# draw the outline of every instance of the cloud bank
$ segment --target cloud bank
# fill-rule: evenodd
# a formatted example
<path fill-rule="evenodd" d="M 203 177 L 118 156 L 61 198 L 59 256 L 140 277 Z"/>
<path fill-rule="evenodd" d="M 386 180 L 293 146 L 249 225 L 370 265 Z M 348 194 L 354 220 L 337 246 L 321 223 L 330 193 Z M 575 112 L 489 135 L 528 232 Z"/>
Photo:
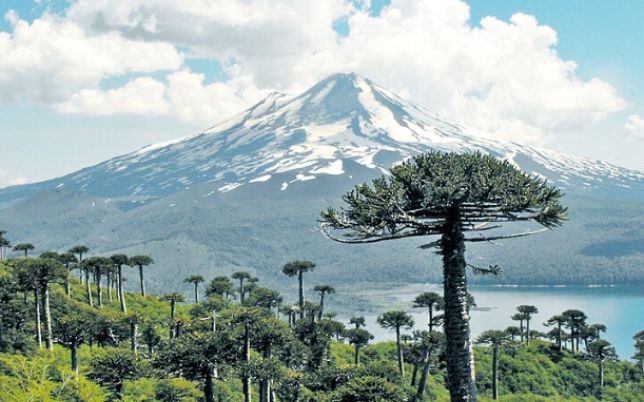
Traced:
<path fill-rule="evenodd" d="M 59 112 L 101 115 L 131 114 L 148 115 L 170 115 L 198 126 L 209 126 L 245 108 L 272 89 L 295 93 L 331 73 L 352 70 L 443 116 L 505 138 L 536 144 L 547 142 L 552 136 L 582 129 L 626 107 L 626 103 L 611 84 L 599 79 L 582 80 L 576 73 L 577 65 L 557 55 L 557 32 L 526 14 L 515 14 L 508 22 L 489 16 L 478 23 L 471 20 L 468 4 L 459 0 L 412 1 L 394 0 L 376 16 L 366 7 L 339 0 L 308 2 L 297 0 L 211 0 L 127 0 L 78 0 L 61 16 L 45 14 L 33 22 L 25 22 L 14 11 L 5 15 L 13 30 L 0 33 L 0 99 L 6 102 L 33 102 L 47 104 Z M 220 69 L 225 79 L 211 83 L 202 73 L 190 69 L 191 59 L 210 60 L 214 70 Z M 627 132 L 642 133 L 640 118 L 634 115 L 627 124 Z M 339 22 L 345 24 L 349 34 L 339 34 L 333 27 Z M 105 83 L 116 77 L 125 82 L 110 88 Z"/>

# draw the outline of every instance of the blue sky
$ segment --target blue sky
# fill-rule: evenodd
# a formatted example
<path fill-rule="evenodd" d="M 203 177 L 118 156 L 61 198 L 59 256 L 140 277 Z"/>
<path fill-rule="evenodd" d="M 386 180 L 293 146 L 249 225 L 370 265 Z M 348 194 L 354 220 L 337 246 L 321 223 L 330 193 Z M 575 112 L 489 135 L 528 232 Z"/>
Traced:
<path fill-rule="evenodd" d="M 217 21 L 197 10 L 181 9 L 192 22 L 186 22 L 185 32 L 163 29 L 177 21 L 164 20 L 178 11 L 169 9 L 171 2 L 158 1 L 147 21 L 136 21 L 138 32 L 120 20 L 114 8 L 101 10 L 91 1 L 72 2 L 73 12 L 69 12 L 70 1 L 0 0 L 0 27 L 14 47 L 5 57 L 7 67 L 0 62 L 0 138 L 4 145 L 0 150 L 0 186 L 44 179 L 57 176 L 147 144 L 187 135 L 209 126 L 246 107 L 271 90 L 298 91 L 329 74 L 348 66 L 422 105 L 444 113 L 458 121 L 492 131 L 513 127 L 531 134 L 517 139 L 642 170 L 644 142 L 637 137 L 644 134 L 644 58 L 643 1 L 625 0 L 618 3 L 594 0 L 568 1 L 468 0 L 471 26 L 486 32 L 491 30 L 478 24 L 483 17 L 493 16 L 505 25 L 494 35 L 504 35 L 498 51 L 508 51 L 517 32 L 535 36 L 535 55 L 544 54 L 538 43 L 548 37 L 548 31 L 532 29 L 529 21 L 509 22 L 516 12 L 534 16 L 539 26 L 547 25 L 557 32 L 557 44 L 549 45 L 555 60 L 528 72 L 518 73 L 503 90 L 526 84 L 526 74 L 534 74 L 534 83 L 529 90 L 543 91 L 544 100 L 553 89 L 547 81 L 562 82 L 571 103 L 550 110 L 548 101 L 535 106 L 516 93 L 517 110 L 504 110 L 489 97 L 480 106 L 482 110 L 469 113 L 473 100 L 455 97 L 443 105 L 432 93 L 471 93 L 500 84 L 498 76 L 468 89 L 461 88 L 453 75 L 440 76 L 420 89 L 416 84 L 424 81 L 423 70 L 433 68 L 431 57 L 416 62 L 414 66 L 390 64 L 397 57 L 395 48 L 380 64 L 373 54 L 383 49 L 365 49 L 378 43 L 395 43 L 401 33 L 389 11 L 399 8 L 404 19 L 433 21 L 430 13 L 451 13 L 453 5 L 463 12 L 459 0 L 435 0 L 445 5 L 423 10 L 409 1 L 372 0 L 370 9 L 364 9 L 365 2 L 352 0 L 353 10 L 315 3 L 313 11 L 292 1 L 278 0 L 289 14 L 275 16 L 280 25 L 261 15 L 254 21 L 239 17 L 256 7 L 252 1 L 246 10 L 233 1 L 225 12 L 233 21 Z M 37 33 L 34 21 L 48 24 L 50 38 L 90 53 L 73 61 L 74 53 L 56 58 L 57 47 L 49 48 L 47 41 L 32 40 Z M 148 104 L 122 104 L 129 94 L 158 95 Z M 541 78 L 564 65 L 566 61 L 573 61 L 578 68 L 560 76 Z M 480 40 L 458 24 L 458 17 L 450 28 L 464 40 Z M 475 75 L 487 56 L 474 54 L 467 73 Z M 423 34 L 436 35 L 429 25 L 427 33 L 418 30 L 417 52 L 424 53 Z M 22 50 L 44 57 L 30 66 Z M 94 17 L 102 12 L 109 26 L 96 28 Z M 18 39 L 15 23 L 26 23 L 25 34 Z M 199 37 L 199 31 L 214 26 L 210 37 Z M 360 42 L 364 31 L 374 37 L 372 42 Z M 489 124 L 480 116 L 491 116 L 499 120 Z M 116 50 L 120 49 L 131 49 L 121 57 Z M 70 26 L 79 32 L 68 38 Z M 87 72 L 77 66 L 87 60 Z M 576 85 L 582 87 L 575 102 Z M 95 58 L 90 47 L 98 45 Z M 502 33 L 512 27 L 516 33 Z"/>

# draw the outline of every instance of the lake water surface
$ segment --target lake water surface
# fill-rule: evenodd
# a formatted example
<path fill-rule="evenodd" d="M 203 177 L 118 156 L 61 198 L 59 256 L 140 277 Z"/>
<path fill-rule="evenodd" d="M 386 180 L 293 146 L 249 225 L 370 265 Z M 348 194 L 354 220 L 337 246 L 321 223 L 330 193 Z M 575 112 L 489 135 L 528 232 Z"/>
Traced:
<path fill-rule="evenodd" d="M 644 328 L 644 288 L 604 287 L 527 287 L 471 286 L 470 291 L 474 296 L 479 308 L 471 312 L 471 329 L 473 337 L 488 329 L 503 329 L 511 325 L 518 326 L 518 322 L 509 319 L 516 311 L 516 306 L 523 304 L 535 305 L 540 311 L 531 320 L 531 329 L 542 331 L 549 329 L 542 325 L 549 317 L 568 309 L 579 309 L 587 314 L 589 324 L 602 323 L 607 326 L 607 332 L 601 336 L 614 345 L 621 359 L 630 358 L 634 351 L 633 335 Z M 420 292 L 432 291 L 442 294 L 442 286 L 435 284 L 418 284 L 378 292 L 377 296 L 386 300 L 387 309 L 403 308 L 413 313 L 416 324 L 415 329 L 427 329 L 427 309 L 411 309 L 412 301 Z M 376 323 L 377 314 L 365 315 L 367 323 L 367 329 L 375 335 L 376 340 L 393 339 L 394 334 L 379 327 Z"/>

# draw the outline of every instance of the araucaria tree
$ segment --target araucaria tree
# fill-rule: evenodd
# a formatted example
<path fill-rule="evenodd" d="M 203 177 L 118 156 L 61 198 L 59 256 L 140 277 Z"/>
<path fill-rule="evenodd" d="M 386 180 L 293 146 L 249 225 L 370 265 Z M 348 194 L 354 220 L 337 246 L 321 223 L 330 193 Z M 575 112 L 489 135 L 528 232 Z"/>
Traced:
<path fill-rule="evenodd" d="M 430 334 L 433 330 L 433 328 L 436 323 L 436 319 L 433 314 L 434 310 L 439 310 L 443 308 L 444 301 L 442 296 L 434 292 L 426 292 L 417 296 L 414 300 L 414 307 L 421 308 L 428 308 L 428 325 Z"/>
<path fill-rule="evenodd" d="M 144 255 L 137 255 L 130 258 L 129 261 L 131 266 L 138 266 L 140 285 L 140 291 L 142 296 L 146 296 L 145 284 L 144 280 L 143 267 L 154 263 L 154 261 L 151 257 Z"/>
<path fill-rule="evenodd" d="M 244 286 L 244 282 L 252 278 L 251 274 L 245 271 L 236 271 L 231 275 L 232 279 L 238 280 L 239 282 L 239 287 L 240 303 L 244 303 L 246 290 L 245 290 Z"/>
<path fill-rule="evenodd" d="M 194 288 L 194 298 L 195 304 L 199 303 L 199 295 L 198 288 L 199 284 L 204 282 L 205 280 L 203 276 L 199 275 L 192 275 L 184 279 L 184 282 L 192 284 Z"/>
<path fill-rule="evenodd" d="M 517 307 L 517 311 L 522 314 L 526 322 L 526 333 L 525 337 L 526 343 L 528 346 L 530 342 L 530 321 L 533 314 L 538 314 L 538 308 L 532 305 L 521 305 Z"/>
<path fill-rule="evenodd" d="M 13 251 L 17 251 L 22 252 L 24 253 L 24 257 L 28 257 L 28 252 L 35 249 L 34 245 L 30 243 L 19 243 L 13 247 Z"/>
<path fill-rule="evenodd" d="M 477 339 L 477 343 L 486 344 L 490 345 L 492 349 L 493 364 L 492 377 L 492 385 L 493 399 L 498 401 L 498 372 L 499 350 L 500 347 L 509 341 L 510 336 L 511 335 L 504 331 L 494 330 L 489 330 L 482 333 Z"/>
<path fill-rule="evenodd" d="M 539 231 L 532 231 L 517 233 L 487 234 L 507 223 L 532 221 L 544 226 L 543 230 L 561 225 L 565 220 L 566 209 L 560 204 L 561 192 L 540 178 L 523 173 L 510 163 L 479 153 L 462 154 L 431 152 L 413 158 L 392 168 L 390 174 L 373 180 L 372 185 L 364 184 L 357 186 L 342 197 L 346 205 L 340 210 L 330 208 L 322 212 L 320 222 L 324 233 L 335 241 L 347 243 L 369 243 L 414 237 L 439 236 L 437 240 L 425 244 L 422 248 L 437 248 L 443 259 L 445 313 L 446 355 L 450 396 L 452 401 L 476 401 L 476 392 L 471 372 L 466 266 L 464 254 L 466 242 L 485 242 L 526 236 Z M 488 269 L 471 267 L 478 273 L 499 273 L 498 267 L 492 266 Z"/>
<path fill-rule="evenodd" d="M 303 277 L 303 273 L 311 271 L 316 267 L 315 263 L 308 261 L 304 261 L 296 260 L 288 263 L 283 266 L 282 271 L 284 274 L 290 277 L 297 276 L 298 278 L 299 293 L 298 304 L 300 308 L 300 319 L 304 318 L 304 294 Z"/>
<path fill-rule="evenodd" d="M 321 320 L 323 315 L 325 295 L 328 294 L 334 294 L 335 292 L 335 288 L 329 285 L 316 285 L 313 290 L 319 293 L 320 293 L 320 301 L 318 315 L 318 320 Z"/>
<path fill-rule="evenodd" d="M 123 313 L 127 312 L 127 309 L 125 297 L 123 290 L 123 282 L 122 269 L 123 265 L 130 265 L 129 259 L 126 255 L 120 254 L 115 254 L 110 257 L 114 266 L 116 267 L 116 272 L 118 284 L 117 292 L 118 292 L 121 310 Z"/>
<path fill-rule="evenodd" d="M 401 335 L 401 328 L 410 329 L 414 326 L 414 321 L 410 314 L 403 311 L 389 311 L 378 317 L 377 322 L 381 327 L 396 331 L 395 332 L 396 338 L 398 369 L 402 376 L 404 376 L 404 362 L 403 353 L 400 335 Z"/>

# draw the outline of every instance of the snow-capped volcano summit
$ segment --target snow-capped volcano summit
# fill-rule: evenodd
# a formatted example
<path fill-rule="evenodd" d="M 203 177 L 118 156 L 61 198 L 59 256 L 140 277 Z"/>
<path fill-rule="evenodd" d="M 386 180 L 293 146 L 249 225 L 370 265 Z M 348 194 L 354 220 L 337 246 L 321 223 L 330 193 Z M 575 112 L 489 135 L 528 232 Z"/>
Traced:
<path fill-rule="evenodd" d="M 166 143 L 151 145 L 38 186 L 57 187 L 83 191 L 94 195 L 114 197 L 155 197 L 172 193 L 202 182 L 219 183 L 218 190 L 224 192 L 259 182 L 270 182 L 283 191 L 292 183 L 313 180 L 323 175 L 351 174 L 346 167 L 348 161 L 369 169 L 384 171 L 393 163 L 414 154 L 432 149 L 457 152 L 480 151 L 510 160 L 529 173 L 545 176 L 560 186 L 629 186 L 643 181 L 643 175 L 602 162 L 492 139 L 468 128 L 443 121 L 425 109 L 415 106 L 357 74 L 333 74 L 298 96 L 290 96 L 274 92 L 244 112 L 199 134 Z"/>
<path fill-rule="evenodd" d="M 571 220 L 560 230 L 528 240 L 518 240 L 501 253 L 490 247 L 469 247 L 469 258 L 509 267 L 502 280 L 511 283 L 644 283 L 642 267 L 644 175 L 601 162 L 494 139 L 464 126 L 450 123 L 355 74 L 334 74 L 298 96 L 290 96 L 275 92 L 242 113 L 196 135 L 160 144 L 155 144 L 47 182 L 0 189 L 0 225 L 18 240 L 30 241 L 42 248 L 63 250 L 81 242 L 97 253 L 151 254 L 158 262 L 151 287 L 161 291 L 175 284 L 176 275 L 199 273 L 212 278 L 214 270 L 227 272 L 249 268 L 280 283 L 279 267 L 291 258 L 307 258 L 325 267 L 319 279 L 326 284 L 370 278 L 392 280 L 437 280 L 440 271 L 419 271 L 427 265 L 427 254 L 404 242 L 375 247 L 347 248 L 324 239 L 314 230 L 319 212 L 356 184 L 373 178 L 406 157 L 429 150 L 464 152 L 479 151 L 509 160 L 528 173 L 545 176 L 557 186 L 564 187 Z"/>

